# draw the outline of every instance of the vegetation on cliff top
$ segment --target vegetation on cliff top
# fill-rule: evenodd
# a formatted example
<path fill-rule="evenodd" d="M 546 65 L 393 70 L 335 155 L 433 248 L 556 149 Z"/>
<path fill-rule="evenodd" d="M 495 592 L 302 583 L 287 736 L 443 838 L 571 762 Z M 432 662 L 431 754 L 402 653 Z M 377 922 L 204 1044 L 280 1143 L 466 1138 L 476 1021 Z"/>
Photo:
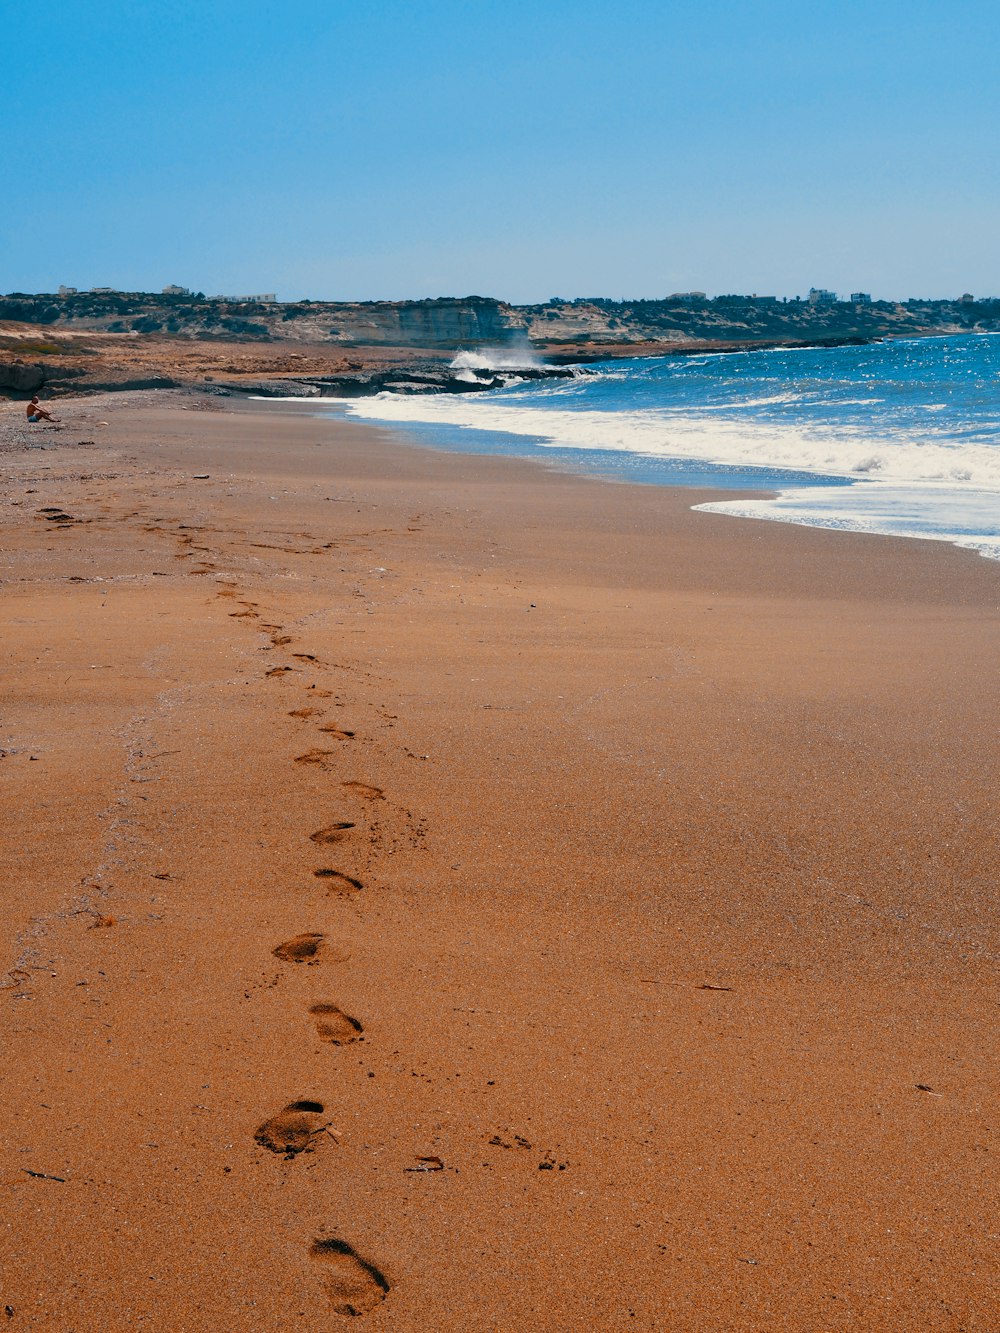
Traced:
<path fill-rule="evenodd" d="M 230 302 L 202 296 L 90 291 L 63 296 L 16 293 L 0 298 L 0 319 L 50 327 L 117 334 L 154 334 L 200 340 L 449 348 L 480 342 L 505 342 L 517 336 L 547 346 L 611 343 L 722 341 L 896 336 L 1000 328 L 1000 300 L 828 302 L 725 296 L 709 299 L 691 296 L 616 301 L 605 298 L 558 300 L 532 306 L 515 306 L 487 297 L 446 298 L 418 301 L 329 302 L 305 301 L 292 303 Z"/>

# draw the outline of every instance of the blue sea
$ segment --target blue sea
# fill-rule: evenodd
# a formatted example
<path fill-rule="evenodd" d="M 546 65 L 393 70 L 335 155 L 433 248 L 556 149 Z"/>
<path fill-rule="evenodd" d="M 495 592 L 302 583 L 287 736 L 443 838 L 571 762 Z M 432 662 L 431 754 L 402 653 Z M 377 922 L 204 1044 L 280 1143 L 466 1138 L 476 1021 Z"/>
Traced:
<path fill-rule="evenodd" d="M 1000 335 L 964 335 L 888 341 L 860 346 L 617 360 L 583 367 L 573 380 L 518 381 L 519 355 L 509 350 L 471 349 L 455 358 L 458 371 L 486 365 L 509 377 L 506 387 L 477 395 L 388 396 L 337 403 L 337 411 L 404 429 L 407 436 L 439 448 L 534 457 L 573 470 L 631 482 L 719 488 L 736 493 L 696 507 L 744 517 L 952 542 L 1000 559 Z M 773 492 L 768 499 L 747 492 Z"/>

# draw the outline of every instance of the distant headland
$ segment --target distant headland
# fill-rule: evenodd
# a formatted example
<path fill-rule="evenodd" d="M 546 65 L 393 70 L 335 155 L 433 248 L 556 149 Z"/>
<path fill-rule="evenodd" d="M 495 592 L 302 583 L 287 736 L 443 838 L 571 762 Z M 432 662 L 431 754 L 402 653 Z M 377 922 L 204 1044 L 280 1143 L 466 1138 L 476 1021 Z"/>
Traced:
<path fill-rule="evenodd" d="M 953 300 L 881 301 L 862 291 L 843 299 L 822 287 L 796 298 L 688 292 L 650 299 L 556 298 L 536 305 L 516 305 L 488 296 L 364 302 L 278 301 L 273 293 L 243 296 L 210 296 L 172 284 L 158 293 L 124 292 L 108 288 L 0 295 L 0 393 L 15 396 L 44 387 L 54 394 L 129 387 L 211 387 L 211 392 L 249 391 L 330 395 L 379 392 L 473 391 L 494 387 L 513 371 L 546 376 L 569 364 L 617 357 L 690 354 L 701 350 L 738 351 L 762 346 L 838 344 L 883 338 L 1000 331 L 1000 298 L 976 298 L 968 292 Z M 474 348 L 501 349 L 495 363 L 457 370 L 449 365 L 457 351 Z M 520 348 L 521 365 L 508 352 Z"/>

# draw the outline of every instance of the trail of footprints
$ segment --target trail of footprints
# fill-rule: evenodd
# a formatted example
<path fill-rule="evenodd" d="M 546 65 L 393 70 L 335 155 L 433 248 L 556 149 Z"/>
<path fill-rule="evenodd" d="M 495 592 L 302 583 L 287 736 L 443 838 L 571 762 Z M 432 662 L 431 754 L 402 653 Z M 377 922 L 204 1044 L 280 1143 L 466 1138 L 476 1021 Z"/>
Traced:
<path fill-rule="evenodd" d="M 347 1317 L 362 1316 L 382 1302 L 391 1288 L 385 1274 L 340 1236 L 320 1234 L 313 1239 L 308 1254 L 321 1279 L 335 1314 Z M 262 1123 L 253 1135 L 258 1145 L 290 1161 L 313 1148 L 331 1129 L 322 1102 L 306 1099 L 294 1100 Z M 266 677 L 276 678 L 324 666 L 314 654 L 291 650 L 295 639 L 280 625 L 264 621 L 257 603 L 241 596 L 234 584 L 227 584 L 218 594 L 236 605 L 228 614 L 268 634 L 272 649 L 286 652 L 295 664 L 279 663 L 265 670 Z M 271 952 L 280 962 L 295 966 L 312 967 L 323 963 L 346 961 L 350 954 L 331 943 L 322 931 L 305 931 L 277 945 Z M 364 1041 L 363 1022 L 335 1003 L 319 1000 L 307 1010 L 319 1042 L 337 1047 Z M 352 897 L 363 891 L 362 881 L 337 868 L 320 867 L 313 871 L 331 897 Z M 325 711 L 311 705 L 289 710 L 289 717 L 313 722 L 327 743 L 350 741 L 356 733 L 333 722 L 320 723 Z M 357 826 L 352 820 L 335 821 L 311 833 L 308 838 L 318 847 L 334 847 L 348 839 Z M 329 771 L 335 768 L 338 749 L 316 746 L 296 757 L 295 763 Z M 380 788 L 360 780 L 341 783 L 345 792 L 371 805 L 386 798 Z M 181 559 L 191 556 L 198 548 L 189 534 L 183 534 Z M 328 690 L 315 690 L 314 699 L 330 697 Z"/>
<path fill-rule="evenodd" d="M 309 1245 L 308 1258 L 321 1280 L 335 1314 L 346 1317 L 363 1316 L 384 1301 L 391 1287 L 384 1273 L 343 1238 L 321 1231 Z M 257 1127 L 253 1139 L 263 1148 L 289 1161 L 308 1151 L 325 1135 L 335 1136 L 321 1101 L 301 1099 L 292 1101 Z M 219 586 L 217 596 L 234 606 L 228 615 L 268 634 L 272 649 L 286 651 L 296 664 L 280 663 L 265 670 L 266 677 L 281 677 L 325 665 L 312 653 L 290 651 L 294 640 L 281 626 L 264 620 L 257 603 L 245 597 L 232 579 Z M 351 955 L 318 930 L 298 934 L 273 948 L 272 953 L 281 963 L 306 967 L 346 961 Z M 339 1047 L 365 1040 L 361 1021 L 333 1002 L 316 1001 L 307 1008 L 319 1042 Z M 195 540 L 208 530 L 192 524 L 177 525 L 178 561 L 189 561 L 186 572 L 200 576 L 219 571 L 212 557 L 221 558 L 219 551 Z M 338 869 L 322 867 L 313 871 L 331 897 L 352 897 L 363 890 L 362 881 Z M 333 847 L 348 838 L 356 824 L 338 820 L 308 835 L 318 847 Z M 294 762 L 329 771 L 338 750 L 316 747 L 298 756 Z M 366 802 L 374 803 L 386 799 L 379 788 L 357 780 L 343 783 L 344 790 Z M 332 722 L 315 724 L 327 743 L 350 741 L 356 733 Z M 54 526 L 65 527 L 81 521 L 54 507 L 39 512 Z M 332 541 L 302 550 L 284 545 L 272 548 L 291 554 L 321 554 L 339 545 Z M 289 716 L 306 721 L 323 717 L 323 710 L 310 705 L 290 710 Z M 312 685 L 314 699 L 330 697 L 331 692 Z M 157 519 L 146 531 L 165 531 Z"/>
<path fill-rule="evenodd" d="M 384 1301 L 391 1287 L 384 1273 L 343 1238 L 320 1230 L 310 1243 L 307 1256 L 321 1280 L 336 1316 L 361 1317 Z M 289 1103 L 258 1126 L 253 1137 L 259 1146 L 289 1161 L 312 1149 L 325 1134 L 335 1136 L 321 1101 L 300 1098 Z M 267 634 L 273 650 L 286 651 L 295 664 L 279 663 L 264 671 L 268 678 L 279 678 L 325 666 L 313 653 L 290 651 L 295 639 L 280 625 L 263 620 L 258 604 L 242 595 L 234 580 L 220 586 L 217 595 L 235 607 L 227 614 Z M 282 964 L 305 967 L 346 961 L 351 956 L 320 931 L 307 931 L 278 944 L 271 952 Z M 307 1008 L 318 1039 L 324 1044 L 340 1046 L 365 1040 L 362 1022 L 333 1002 L 317 1001 Z M 207 574 L 219 570 L 211 558 L 220 553 L 194 539 L 206 530 L 183 523 L 177 528 L 178 560 L 193 562 L 187 568 L 190 574 Z M 313 871 L 330 896 L 351 897 L 363 891 L 362 881 L 338 869 L 322 867 Z M 313 721 L 327 743 L 350 741 L 356 733 L 331 722 L 319 723 L 325 712 L 311 705 L 289 710 L 289 717 Z M 356 825 L 351 821 L 336 821 L 308 835 L 317 847 L 333 847 L 347 839 Z M 317 746 L 296 757 L 295 762 L 328 771 L 334 768 L 337 750 Z M 344 790 L 366 802 L 375 803 L 386 799 L 381 789 L 358 780 L 342 783 Z M 298 555 L 319 555 L 339 545 L 333 541 L 306 549 L 256 542 L 261 547 Z M 41 511 L 57 526 L 66 526 L 75 521 L 61 510 Z M 332 692 L 312 685 L 313 699 L 328 698 Z M 410 837 L 423 837 L 419 827 Z"/>
<path fill-rule="evenodd" d="M 383 1272 L 340 1236 L 320 1235 L 313 1239 L 308 1254 L 320 1277 L 334 1313 L 346 1317 L 362 1316 L 383 1302 L 391 1287 Z M 253 1137 L 260 1146 L 288 1160 L 313 1149 L 319 1139 L 331 1132 L 322 1102 L 302 1098 L 291 1102 L 259 1125 Z M 279 961 L 296 966 L 312 967 L 325 962 L 345 962 L 350 953 L 332 945 L 324 932 L 308 930 L 277 945 L 271 952 Z M 312 1002 L 308 1009 L 318 1040 L 327 1045 L 342 1046 L 365 1040 L 362 1021 L 331 1001 Z M 363 890 L 362 881 L 338 869 L 320 866 L 313 873 L 326 887 L 328 896 L 351 897 Z M 347 839 L 357 825 L 347 820 L 329 823 L 308 836 L 318 847 L 332 847 Z M 330 771 L 337 750 L 314 748 L 297 757 L 294 762 Z M 343 782 L 344 790 L 369 803 L 385 798 L 380 788 L 359 781 Z M 269 632 L 273 648 L 287 648 L 294 640 L 277 626 L 261 622 L 259 627 Z M 327 736 L 342 742 L 353 738 L 354 732 L 329 723 L 318 728 Z M 261 621 L 255 603 L 241 601 L 242 610 L 228 613 L 235 618 Z M 323 710 L 309 706 L 290 710 L 289 715 L 302 721 L 322 717 Z M 282 676 L 298 669 L 287 665 L 276 665 L 265 672 L 268 677 Z M 297 661 L 317 665 L 316 656 L 306 653 L 292 653 Z M 227 589 L 222 595 L 234 597 L 234 591 Z"/>
<path fill-rule="evenodd" d="M 391 1287 L 385 1275 L 343 1238 L 321 1234 L 313 1238 L 307 1253 L 321 1279 L 335 1314 L 347 1317 L 363 1316 L 384 1300 Z M 312 1149 L 317 1139 L 331 1131 L 323 1102 L 307 1099 L 294 1100 L 259 1125 L 253 1137 L 260 1146 L 289 1160 Z M 338 1047 L 364 1040 L 363 1023 L 334 1003 L 317 1001 L 307 1009 L 320 1042 Z M 276 946 L 271 952 L 282 962 L 306 966 L 347 960 L 349 953 L 332 945 L 323 932 L 304 932 Z M 282 632 L 282 626 L 263 621 L 257 603 L 240 596 L 234 582 L 228 582 L 218 589 L 218 597 L 235 603 L 238 608 L 228 613 L 232 618 L 257 623 L 257 627 L 268 633 L 274 649 L 288 649 L 294 638 Z M 177 561 L 192 561 L 188 573 L 202 576 L 219 570 L 210 557 L 220 553 L 194 539 L 205 530 L 195 525 L 181 523 L 176 530 Z M 320 868 L 313 873 L 326 884 L 329 895 L 348 896 L 361 892 L 363 882 L 336 869 Z M 309 835 L 317 846 L 338 844 L 356 826 L 351 821 L 336 822 Z M 300 666 L 276 665 L 264 673 L 270 678 L 322 665 L 314 654 L 294 651 L 290 655 Z M 38 511 L 39 517 L 55 527 L 68 527 L 83 521 L 52 505 Z M 335 751 L 315 749 L 300 756 L 296 762 L 328 768 Z M 368 802 L 383 799 L 381 790 L 361 782 L 344 783 L 344 787 Z M 327 737 L 340 741 L 352 739 L 354 732 L 329 723 L 318 728 Z M 338 545 L 332 541 L 305 551 L 283 546 L 273 548 L 293 554 L 320 554 Z M 306 707 L 290 711 L 293 717 L 305 719 L 322 716 L 322 709 Z M 150 532 L 165 531 L 158 520 L 145 528 Z M 329 691 L 316 691 L 316 697 L 329 697 Z"/>

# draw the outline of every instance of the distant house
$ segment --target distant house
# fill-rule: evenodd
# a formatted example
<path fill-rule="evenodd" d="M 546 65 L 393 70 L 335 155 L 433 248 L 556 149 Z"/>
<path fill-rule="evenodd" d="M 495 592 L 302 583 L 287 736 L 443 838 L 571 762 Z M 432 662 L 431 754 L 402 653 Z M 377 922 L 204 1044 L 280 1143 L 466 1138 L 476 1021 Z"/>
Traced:
<path fill-rule="evenodd" d="M 837 302 L 836 292 L 826 289 L 809 288 L 808 299 L 809 304 L 814 305 L 831 304 Z"/>
<path fill-rule="evenodd" d="M 61 285 L 59 286 L 57 295 L 63 298 L 77 294 L 78 290 L 76 287 Z"/>
<path fill-rule="evenodd" d="M 113 294 L 118 290 L 110 287 L 93 287 L 88 291 L 92 294 Z"/>
<path fill-rule="evenodd" d="M 168 296 L 190 296 L 192 292 L 188 288 L 172 284 L 162 288 L 162 294 Z"/>
<path fill-rule="evenodd" d="M 671 301 L 688 304 L 705 301 L 707 298 L 706 293 L 701 291 L 688 291 L 671 293 L 668 298 Z"/>
<path fill-rule="evenodd" d="M 969 293 L 964 293 L 960 299 L 960 303 L 965 304 L 969 304 L 973 303 L 975 299 L 973 295 Z"/>
<path fill-rule="evenodd" d="M 228 304 L 242 304 L 246 303 L 263 304 L 277 303 L 276 293 L 266 293 L 251 295 L 216 295 L 209 299 Z"/>
<path fill-rule="evenodd" d="M 755 293 L 749 294 L 721 294 L 714 298 L 716 303 L 728 305 L 753 305 L 758 304 L 769 305 L 778 303 L 778 298 L 774 296 L 762 296 Z M 694 296 L 700 295 L 692 293 L 687 295 Z"/>
<path fill-rule="evenodd" d="M 862 292 L 856 292 L 850 294 L 850 302 L 856 305 L 872 305 L 872 298 L 871 294 Z"/>

